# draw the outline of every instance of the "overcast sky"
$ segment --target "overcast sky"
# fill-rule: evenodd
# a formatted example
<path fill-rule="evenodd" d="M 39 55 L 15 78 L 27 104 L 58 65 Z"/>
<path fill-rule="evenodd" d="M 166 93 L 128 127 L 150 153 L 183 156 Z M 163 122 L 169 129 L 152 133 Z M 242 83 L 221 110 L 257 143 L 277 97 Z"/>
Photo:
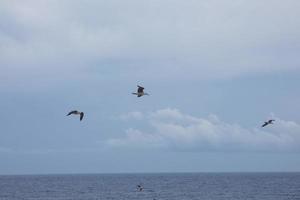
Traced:
<path fill-rule="evenodd" d="M 0 174 L 82 173 L 139 172 L 263 171 L 300 171 L 300 11 L 300 2 L 296 0 L 250 0 L 229 0 L 225 1 L 211 0 L 129 0 L 91 1 L 75 0 L 43 0 L 39 1 L 1 0 L 0 5 L 0 161 Z M 137 84 L 143 85 L 150 96 L 138 98 L 130 93 L 135 92 Z M 86 112 L 82 122 L 76 116 L 65 117 L 69 111 L 75 109 Z M 262 123 L 271 118 L 276 119 L 274 124 L 261 129 Z"/>

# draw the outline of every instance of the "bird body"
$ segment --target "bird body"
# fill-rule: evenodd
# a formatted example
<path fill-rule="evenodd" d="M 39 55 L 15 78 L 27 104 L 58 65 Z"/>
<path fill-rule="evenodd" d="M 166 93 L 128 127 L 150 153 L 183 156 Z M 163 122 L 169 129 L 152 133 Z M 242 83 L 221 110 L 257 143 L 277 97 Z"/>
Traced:
<path fill-rule="evenodd" d="M 143 186 L 139 184 L 138 186 L 137 184 L 137 189 L 138 191 L 142 191 L 143 190 Z"/>
<path fill-rule="evenodd" d="M 270 124 L 273 124 L 273 121 L 276 121 L 272 119 L 270 120 L 269 120 L 265 122 L 263 122 L 265 123 L 261 126 L 264 127 Z"/>
<path fill-rule="evenodd" d="M 144 92 L 144 87 L 137 85 L 138 88 L 136 93 L 131 93 L 138 96 L 136 97 L 140 97 L 145 95 L 149 95 L 149 94 Z"/>
<path fill-rule="evenodd" d="M 66 115 L 68 116 L 73 114 L 76 115 L 80 115 L 80 122 L 83 118 L 84 117 L 84 113 L 76 110 L 74 110 L 70 112 Z"/>

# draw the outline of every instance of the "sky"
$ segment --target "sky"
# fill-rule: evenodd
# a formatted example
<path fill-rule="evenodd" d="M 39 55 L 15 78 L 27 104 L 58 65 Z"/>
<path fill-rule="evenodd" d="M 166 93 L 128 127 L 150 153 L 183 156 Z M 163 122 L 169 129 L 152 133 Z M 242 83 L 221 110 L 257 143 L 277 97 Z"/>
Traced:
<path fill-rule="evenodd" d="M 300 56 L 300 2 L 296 0 L 251 0 L 230 0 L 226 1 L 210 0 L 127 0 L 89 0 L 45 0 L 37 1 L 1 0 L 0 5 L 0 157 L 0 174 L 100 173 L 186 172 L 249 172 L 300 171 Z M 142 85 L 150 95 L 138 98 L 130 93 L 137 91 L 136 85 Z M 70 110 L 80 110 L 86 114 L 82 122 L 77 116 L 65 116 Z M 261 128 L 262 123 L 271 118 L 276 120 L 273 125 Z"/>

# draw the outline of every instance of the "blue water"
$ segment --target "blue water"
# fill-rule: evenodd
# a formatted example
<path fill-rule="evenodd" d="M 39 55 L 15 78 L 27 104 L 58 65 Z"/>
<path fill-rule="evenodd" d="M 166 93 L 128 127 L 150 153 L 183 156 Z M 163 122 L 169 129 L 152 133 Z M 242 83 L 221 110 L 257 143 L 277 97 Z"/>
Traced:
<path fill-rule="evenodd" d="M 300 199 L 300 173 L 195 173 L 188 174 L 109 174 L 105 175 L 101 174 L 79 175 L 47 175 L 5 176 L 0 176 L 0 200 L 97 200 L 148 200 L 215 200 L 295 200 Z M 139 192 L 135 189 L 137 184 L 142 184 L 145 191 Z"/>

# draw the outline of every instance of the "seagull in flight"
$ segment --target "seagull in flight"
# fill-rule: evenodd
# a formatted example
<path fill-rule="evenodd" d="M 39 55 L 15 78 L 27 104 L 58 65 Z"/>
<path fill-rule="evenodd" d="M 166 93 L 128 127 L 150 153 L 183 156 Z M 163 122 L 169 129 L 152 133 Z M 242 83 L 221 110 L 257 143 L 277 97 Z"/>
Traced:
<path fill-rule="evenodd" d="M 76 111 L 78 110 L 74 110 L 70 112 L 66 115 L 68 116 L 72 114 L 76 115 L 80 115 L 80 121 L 83 119 L 84 115 L 84 113 L 82 112 Z"/>
<path fill-rule="evenodd" d="M 263 122 L 265 123 L 261 126 L 264 127 L 270 124 L 273 124 L 273 121 L 276 121 L 272 119 L 270 120 L 269 120 L 265 122 Z"/>
<path fill-rule="evenodd" d="M 146 95 L 150 95 L 148 93 L 144 93 L 144 87 L 137 85 L 138 89 L 137 88 L 137 93 L 131 93 L 138 96 L 136 97 L 140 97 Z"/>

